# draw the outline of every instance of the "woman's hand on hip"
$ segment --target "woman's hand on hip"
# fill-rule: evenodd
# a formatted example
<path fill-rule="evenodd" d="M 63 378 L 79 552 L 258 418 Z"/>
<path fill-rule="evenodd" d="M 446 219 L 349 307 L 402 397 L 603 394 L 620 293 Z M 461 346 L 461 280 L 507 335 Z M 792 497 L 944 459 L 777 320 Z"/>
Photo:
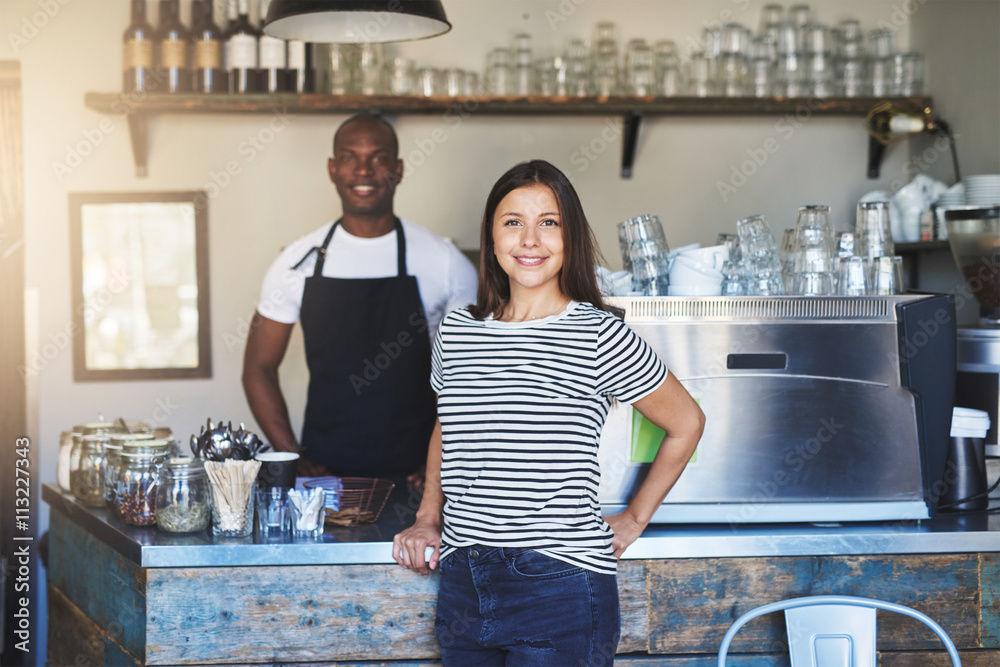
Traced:
<path fill-rule="evenodd" d="M 422 575 L 428 575 L 430 571 L 437 568 L 440 558 L 441 531 L 440 525 L 435 522 L 418 520 L 414 525 L 393 537 L 393 557 L 397 563 Z M 426 559 L 426 547 L 434 547 L 429 560 Z"/>
<path fill-rule="evenodd" d="M 614 533 L 612 543 L 614 556 L 618 559 L 631 544 L 641 535 L 646 527 L 632 517 L 627 511 L 617 513 L 603 517 L 606 522 L 610 525 Z"/>

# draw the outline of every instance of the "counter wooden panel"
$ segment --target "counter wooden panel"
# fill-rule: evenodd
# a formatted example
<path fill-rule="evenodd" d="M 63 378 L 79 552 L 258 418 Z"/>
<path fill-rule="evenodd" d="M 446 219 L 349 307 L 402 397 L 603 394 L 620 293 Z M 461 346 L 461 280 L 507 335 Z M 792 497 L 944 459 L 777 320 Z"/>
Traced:
<path fill-rule="evenodd" d="M 52 512 L 50 530 L 49 601 L 49 660 L 51 665 L 195 665 L 276 664 L 309 667 L 357 664 L 363 660 L 401 666 L 437 664 L 438 651 L 433 629 L 436 578 L 418 576 L 395 565 L 354 565 L 140 568 L 59 512 Z M 879 598 L 918 608 L 936 619 L 953 638 L 967 667 L 1000 664 L 1000 556 L 995 553 L 929 554 L 677 559 L 622 561 L 619 578 L 624 633 L 615 664 L 649 667 L 707 667 L 716 663 L 714 657 L 726 629 L 743 611 L 780 598 L 833 592 Z M 898 667 L 947 664 L 947 657 L 932 633 L 914 620 L 880 613 L 879 644 L 882 665 Z M 731 666 L 788 664 L 782 616 L 775 615 L 752 622 L 738 635 Z"/>

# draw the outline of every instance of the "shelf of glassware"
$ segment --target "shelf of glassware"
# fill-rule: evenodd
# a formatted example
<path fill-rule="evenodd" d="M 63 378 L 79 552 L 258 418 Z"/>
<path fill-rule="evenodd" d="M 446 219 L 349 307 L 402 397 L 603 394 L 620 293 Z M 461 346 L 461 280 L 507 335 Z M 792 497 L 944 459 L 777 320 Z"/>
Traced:
<path fill-rule="evenodd" d="M 100 113 L 127 115 L 137 175 L 145 176 L 147 161 L 147 125 L 149 116 L 180 113 L 270 113 L 277 109 L 289 114 L 332 114 L 368 110 L 388 113 L 460 115 L 621 115 L 623 120 L 622 178 L 631 177 L 639 125 L 643 116 L 756 115 L 775 115 L 792 114 L 804 118 L 815 116 L 864 116 L 885 98 L 863 97 L 797 98 L 673 97 L 644 97 L 622 96 L 600 97 L 486 96 L 445 97 L 294 94 L 209 95 L 197 94 L 116 93 L 90 92 L 85 94 L 85 106 Z M 897 109 L 930 114 L 932 98 L 925 96 L 889 98 Z"/>

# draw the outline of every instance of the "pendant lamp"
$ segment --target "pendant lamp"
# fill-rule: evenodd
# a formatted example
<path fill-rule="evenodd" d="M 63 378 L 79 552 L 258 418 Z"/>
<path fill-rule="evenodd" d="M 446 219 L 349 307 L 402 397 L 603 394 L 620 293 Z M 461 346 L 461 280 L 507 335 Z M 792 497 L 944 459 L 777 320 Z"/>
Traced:
<path fill-rule="evenodd" d="M 424 39 L 442 34 L 452 29 L 440 0 L 272 0 L 263 23 L 263 32 L 273 37 L 320 43 L 350 43 L 391 42 Z"/>

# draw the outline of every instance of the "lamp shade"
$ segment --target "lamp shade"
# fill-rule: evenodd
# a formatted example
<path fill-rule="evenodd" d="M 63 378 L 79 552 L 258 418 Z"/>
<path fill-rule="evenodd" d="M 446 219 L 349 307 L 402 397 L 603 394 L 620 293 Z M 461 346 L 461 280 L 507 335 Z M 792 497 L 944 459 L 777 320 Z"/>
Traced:
<path fill-rule="evenodd" d="M 274 37 L 322 43 L 349 43 L 390 42 L 423 39 L 443 34 L 451 29 L 440 0 L 272 0 L 263 23 L 263 32 Z"/>

